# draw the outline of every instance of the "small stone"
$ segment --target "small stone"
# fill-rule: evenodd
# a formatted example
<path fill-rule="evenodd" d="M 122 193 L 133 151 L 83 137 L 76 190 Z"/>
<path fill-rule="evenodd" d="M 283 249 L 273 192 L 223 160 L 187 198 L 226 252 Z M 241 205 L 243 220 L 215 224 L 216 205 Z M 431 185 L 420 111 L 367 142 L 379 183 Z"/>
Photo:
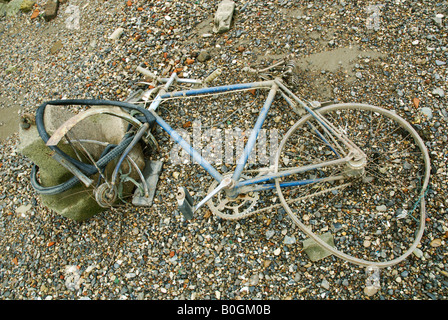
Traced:
<path fill-rule="evenodd" d="M 433 115 L 431 108 L 427 107 L 424 107 L 420 109 L 420 112 L 428 118 L 429 120 L 432 119 Z"/>
<path fill-rule="evenodd" d="M 379 289 L 375 286 L 366 286 L 364 289 L 364 293 L 368 296 L 372 296 L 376 294 L 377 293 Z"/>
<path fill-rule="evenodd" d="M 436 15 L 433 19 L 433 21 L 441 27 L 443 26 L 443 20 L 441 20 L 445 17 L 444 16 L 443 14 L 436 14 Z"/>
<path fill-rule="evenodd" d="M 271 230 L 267 230 L 266 233 L 266 239 L 270 239 L 273 235 L 274 237 L 275 231 Z"/>
<path fill-rule="evenodd" d="M 433 90 L 432 93 L 434 95 L 438 95 L 440 97 L 444 97 L 445 94 L 443 89 L 441 88 L 437 88 Z"/>
<path fill-rule="evenodd" d="M 172 173 L 173 178 L 178 179 L 180 174 L 180 173 L 175 171 L 175 172 Z"/>
<path fill-rule="evenodd" d="M 440 60 L 436 60 L 435 62 L 437 66 L 441 66 L 446 64 L 446 62 Z"/>
<path fill-rule="evenodd" d="M 254 286 L 256 286 L 258 284 L 259 280 L 259 274 L 257 273 L 253 275 L 252 275 L 249 280 L 249 285 Z"/>
<path fill-rule="evenodd" d="M 418 98 L 414 98 L 413 100 L 413 104 L 415 108 L 418 108 L 420 101 Z"/>
<path fill-rule="evenodd" d="M 120 27 L 116 29 L 109 37 L 109 39 L 113 40 L 117 40 L 122 34 L 124 31 L 124 29 Z"/>
<path fill-rule="evenodd" d="M 27 212 L 32 206 L 31 204 L 27 205 L 22 205 L 15 210 L 17 214 L 23 214 Z"/>
<path fill-rule="evenodd" d="M 433 240 L 430 243 L 431 247 L 437 247 L 441 246 L 442 242 L 442 240 L 438 238 Z"/>
<path fill-rule="evenodd" d="M 45 11 L 44 12 L 44 18 L 47 22 L 55 18 L 57 14 L 58 10 L 59 2 L 56 0 L 48 0 L 46 4 L 44 6 Z"/>
<path fill-rule="evenodd" d="M 60 51 L 63 46 L 62 42 L 59 40 L 57 41 L 56 41 L 50 49 L 50 53 L 53 54 L 54 54 Z"/>
<path fill-rule="evenodd" d="M 321 287 L 327 290 L 331 289 L 330 288 L 330 285 L 328 281 L 325 279 L 323 279 L 320 285 Z"/>
<path fill-rule="evenodd" d="M 296 238 L 294 236 L 290 237 L 286 235 L 283 242 L 285 244 L 292 244 L 296 243 Z"/>
<path fill-rule="evenodd" d="M 383 212 L 387 211 L 387 207 L 384 205 L 379 205 L 381 206 L 377 206 L 376 209 L 377 211 L 382 212 Z"/>
<path fill-rule="evenodd" d="M 202 50 L 199 54 L 197 58 L 198 61 L 200 62 L 204 62 L 211 59 L 211 57 L 210 53 L 206 50 Z"/>
<path fill-rule="evenodd" d="M 340 231 L 343 227 L 341 223 L 337 222 L 333 224 L 333 231 L 336 232 Z"/>
<path fill-rule="evenodd" d="M 218 6 L 218 8 L 215 14 L 214 19 L 213 31 L 216 33 L 221 33 L 229 30 L 230 28 L 231 23 L 235 7 L 235 2 L 230 0 L 223 0 Z"/>
<path fill-rule="evenodd" d="M 274 250 L 274 255 L 278 256 L 278 254 L 279 256 L 281 252 L 281 248 L 276 248 L 278 249 Z"/>
<path fill-rule="evenodd" d="M 417 258 L 421 258 L 423 257 L 423 253 L 422 250 L 421 250 L 418 248 L 416 248 L 413 252 L 413 253 Z"/>
<path fill-rule="evenodd" d="M 369 240 L 365 240 L 363 244 L 365 248 L 366 246 L 366 248 L 369 247 L 370 247 L 371 243 Z"/>

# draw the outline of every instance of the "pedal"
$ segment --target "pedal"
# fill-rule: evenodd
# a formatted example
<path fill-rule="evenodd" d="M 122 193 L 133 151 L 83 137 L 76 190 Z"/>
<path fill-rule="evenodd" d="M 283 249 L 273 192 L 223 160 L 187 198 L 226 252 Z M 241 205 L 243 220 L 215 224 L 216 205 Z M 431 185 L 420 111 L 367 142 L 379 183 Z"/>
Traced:
<path fill-rule="evenodd" d="M 145 167 L 142 173 L 145 179 L 149 192 L 146 197 L 140 188 L 136 189 L 132 200 L 132 204 L 136 206 L 151 206 L 153 201 L 157 183 L 162 169 L 163 161 L 156 161 L 146 160 Z"/>
<path fill-rule="evenodd" d="M 186 220 L 190 220 L 193 219 L 193 213 L 194 209 L 193 200 L 187 189 L 184 187 L 179 187 L 176 196 L 176 198 L 178 202 L 178 206 L 179 210 L 183 215 Z"/>

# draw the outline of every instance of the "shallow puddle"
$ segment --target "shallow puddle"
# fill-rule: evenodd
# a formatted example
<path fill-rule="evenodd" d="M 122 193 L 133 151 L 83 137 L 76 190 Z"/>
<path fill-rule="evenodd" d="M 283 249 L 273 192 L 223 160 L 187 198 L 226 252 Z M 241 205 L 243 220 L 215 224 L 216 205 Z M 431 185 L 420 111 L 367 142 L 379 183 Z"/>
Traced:
<path fill-rule="evenodd" d="M 15 133 L 19 131 L 19 114 L 20 106 L 16 105 L 0 100 L 0 141 L 4 140 Z"/>

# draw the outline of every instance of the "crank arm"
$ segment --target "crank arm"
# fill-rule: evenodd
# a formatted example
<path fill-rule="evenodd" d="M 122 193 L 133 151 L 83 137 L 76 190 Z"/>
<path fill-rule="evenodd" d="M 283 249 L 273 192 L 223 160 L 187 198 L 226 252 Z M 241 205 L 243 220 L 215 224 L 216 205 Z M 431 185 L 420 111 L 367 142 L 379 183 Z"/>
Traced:
<path fill-rule="evenodd" d="M 229 177 L 227 177 L 222 180 L 220 184 L 199 203 L 194 207 L 194 211 L 195 211 L 201 207 L 207 202 L 220 191 L 223 189 L 232 185 L 232 179 Z"/>

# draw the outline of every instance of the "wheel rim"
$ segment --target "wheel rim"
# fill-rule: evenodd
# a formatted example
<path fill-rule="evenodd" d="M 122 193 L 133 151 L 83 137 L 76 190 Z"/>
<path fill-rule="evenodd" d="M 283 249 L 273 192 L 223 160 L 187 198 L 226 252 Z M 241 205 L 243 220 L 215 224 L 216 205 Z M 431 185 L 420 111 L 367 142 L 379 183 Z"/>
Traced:
<path fill-rule="evenodd" d="M 276 178 L 276 188 L 281 202 L 286 211 L 296 225 L 306 234 L 320 245 L 333 254 L 341 258 L 353 263 L 364 266 L 368 266 L 373 265 L 379 267 L 385 267 L 396 264 L 404 259 L 415 250 L 422 236 L 425 222 L 425 206 L 424 193 L 428 185 L 429 180 L 430 166 L 429 156 L 423 141 L 415 130 L 403 119 L 394 113 L 387 110 L 372 106 L 363 104 L 339 104 L 325 107 L 320 109 L 319 113 L 327 115 L 327 117 L 332 113 L 345 111 L 350 112 L 370 113 L 391 121 L 401 130 L 406 130 L 406 135 L 404 140 L 413 142 L 416 146 L 421 154 L 421 161 L 422 167 L 416 172 L 425 172 L 420 176 L 421 180 L 420 191 L 412 199 L 418 198 L 420 206 L 420 218 L 418 222 L 418 230 L 410 247 L 403 253 L 401 249 L 398 258 L 396 254 L 386 261 L 373 261 L 376 259 L 367 259 L 365 255 L 361 258 L 348 254 L 329 245 L 320 239 L 318 235 L 312 231 L 312 227 L 298 218 L 296 212 L 299 208 L 294 208 L 291 204 L 293 199 L 285 199 L 285 191 L 280 187 L 281 180 Z M 293 134 L 299 133 L 304 126 L 308 121 L 313 119 L 312 115 L 307 115 L 298 121 L 286 134 L 280 144 L 276 158 L 275 165 L 275 172 L 279 172 L 279 165 L 285 162 L 283 158 L 288 150 L 287 140 L 294 138 Z M 369 165 L 372 165 L 372 157 L 370 153 L 369 163 L 366 167 L 367 173 L 364 177 L 369 176 Z M 304 205 L 311 206 L 314 204 L 308 198 L 304 198 Z M 333 209 L 332 205 L 330 202 L 325 209 L 329 211 Z M 336 123 L 336 119 L 329 119 L 334 125 L 341 125 Z M 374 148 L 373 141 L 369 141 L 370 145 L 369 150 Z M 340 198 L 345 191 L 341 188 L 338 190 L 342 190 Z M 395 138 L 391 134 L 390 139 Z M 300 148 L 304 148 L 304 142 Z M 333 190 L 329 192 L 340 192 Z M 402 151 L 406 149 L 402 146 Z M 386 187 L 384 191 L 389 191 Z M 338 184 L 342 186 L 342 182 Z M 347 188 L 347 192 L 351 191 Z M 397 142 L 397 147 L 400 147 Z M 412 154 L 408 157 L 413 157 Z M 322 187 L 324 183 L 319 186 Z M 301 214 L 304 212 L 297 212 Z"/>

